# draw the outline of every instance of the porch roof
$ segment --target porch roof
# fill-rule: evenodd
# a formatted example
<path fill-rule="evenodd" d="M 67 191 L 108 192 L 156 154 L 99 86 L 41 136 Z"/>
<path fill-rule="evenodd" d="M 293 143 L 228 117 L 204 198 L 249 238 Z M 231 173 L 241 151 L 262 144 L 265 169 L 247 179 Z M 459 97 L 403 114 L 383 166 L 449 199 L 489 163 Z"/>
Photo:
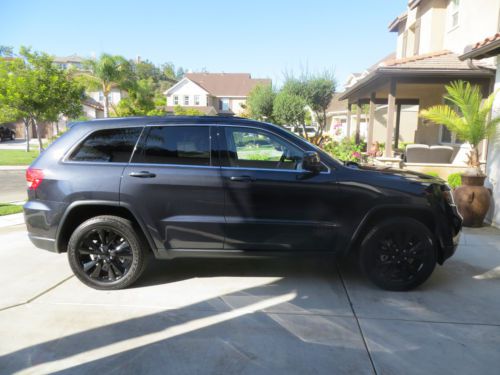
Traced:
<path fill-rule="evenodd" d="M 493 70 L 474 65 L 469 61 L 464 61 L 460 60 L 458 55 L 446 50 L 442 51 L 400 59 L 386 60 L 380 64 L 362 79 L 347 89 L 339 99 L 342 100 L 354 98 L 362 90 L 371 87 L 375 89 L 381 85 L 387 83 L 387 80 L 380 81 L 380 78 L 385 78 L 392 77 L 397 78 L 414 79 L 418 82 L 425 78 L 461 78 L 465 79 L 470 78 L 490 78 L 494 76 Z"/>

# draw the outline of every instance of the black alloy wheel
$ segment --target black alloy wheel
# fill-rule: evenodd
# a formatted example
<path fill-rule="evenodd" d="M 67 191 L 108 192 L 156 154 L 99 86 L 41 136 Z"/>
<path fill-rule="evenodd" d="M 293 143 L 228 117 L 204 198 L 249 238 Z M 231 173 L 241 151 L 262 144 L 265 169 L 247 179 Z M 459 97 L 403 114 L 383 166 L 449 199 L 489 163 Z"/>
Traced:
<path fill-rule="evenodd" d="M 84 222 L 72 233 L 68 246 L 68 256 L 71 268 L 76 276 L 85 284 L 97 289 L 119 289 L 127 287 L 140 277 L 145 268 L 147 251 L 147 246 L 137 233 L 129 220 L 114 216 L 98 216 Z"/>
<path fill-rule="evenodd" d="M 410 290 L 426 281 L 435 268 L 437 258 L 434 237 L 427 227 L 419 221 L 409 218 L 395 218 L 381 222 L 370 231 L 361 245 L 360 258 L 361 268 L 368 278 L 378 286 L 384 289 L 397 291 Z"/>

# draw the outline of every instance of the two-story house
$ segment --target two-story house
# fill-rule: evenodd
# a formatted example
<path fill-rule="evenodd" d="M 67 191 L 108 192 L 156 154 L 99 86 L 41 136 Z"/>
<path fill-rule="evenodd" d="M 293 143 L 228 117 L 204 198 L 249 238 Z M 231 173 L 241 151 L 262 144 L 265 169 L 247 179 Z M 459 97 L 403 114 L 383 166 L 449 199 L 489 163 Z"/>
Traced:
<path fill-rule="evenodd" d="M 102 91 L 87 91 L 88 100 L 84 102 L 83 106 L 84 115 L 91 118 L 95 118 L 102 117 L 102 109 L 104 105 L 104 95 Z M 75 54 L 68 56 L 54 57 L 53 62 L 64 69 L 69 69 L 84 70 L 84 58 L 83 58 Z M 108 100 L 111 107 L 112 108 L 117 105 L 124 96 L 126 98 L 127 92 L 118 88 L 113 88 L 108 95 Z M 92 105 L 87 105 L 89 103 Z"/>
<path fill-rule="evenodd" d="M 271 85 L 271 79 L 253 79 L 249 73 L 188 73 L 179 82 L 164 92 L 167 102 L 167 112 L 173 112 L 176 106 L 196 109 L 208 115 L 241 115 L 244 111 L 244 105 L 251 90 L 258 85 Z"/>
<path fill-rule="evenodd" d="M 359 75 L 350 77 L 350 84 L 339 98 L 348 102 L 347 128 L 351 127 L 352 118 L 350 109 L 353 104 L 370 104 L 370 112 L 374 114 L 378 106 L 386 106 L 386 112 L 378 125 L 375 120 L 375 115 L 369 117 L 366 135 L 368 145 L 376 141 L 385 143 L 385 157 L 392 157 L 393 151 L 403 139 L 402 134 L 407 135 L 404 141 L 430 145 L 451 145 L 458 155 L 462 154 L 462 141 L 443 126 L 428 123 L 416 116 L 413 123 L 402 122 L 401 110 L 405 106 L 418 106 L 419 110 L 444 102 L 445 85 L 455 80 L 464 80 L 480 86 L 485 96 L 492 91 L 495 72 L 495 66 L 492 61 L 486 60 L 476 61 L 459 59 L 465 47 L 497 32 L 499 26 L 500 0 L 410 0 L 407 4 L 407 9 L 389 24 L 389 32 L 398 33 L 394 57 L 383 60 Z M 483 158 L 487 152 L 484 146 Z"/>

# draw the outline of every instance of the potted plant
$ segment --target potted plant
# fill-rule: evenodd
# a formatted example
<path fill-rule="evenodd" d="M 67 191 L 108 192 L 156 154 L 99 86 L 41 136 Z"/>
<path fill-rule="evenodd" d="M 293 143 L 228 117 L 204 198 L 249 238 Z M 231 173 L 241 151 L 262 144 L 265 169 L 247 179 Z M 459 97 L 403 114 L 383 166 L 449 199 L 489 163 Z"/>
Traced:
<path fill-rule="evenodd" d="M 492 119 L 491 114 L 495 93 L 493 93 L 483 101 L 480 87 L 463 81 L 457 81 L 445 86 L 447 93 L 444 98 L 452 105 L 437 105 L 422 111 L 420 116 L 435 123 L 444 125 L 461 139 L 469 143 L 471 148 L 468 158 L 468 171 L 461 175 L 462 186 L 458 187 L 454 190 L 454 198 L 458 209 L 463 218 L 463 226 L 481 227 L 489 209 L 491 200 L 491 192 L 483 186 L 486 176 L 480 166 L 478 145 L 481 141 L 488 138 L 495 133 L 496 126 L 500 121 L 500 117 Z"/>

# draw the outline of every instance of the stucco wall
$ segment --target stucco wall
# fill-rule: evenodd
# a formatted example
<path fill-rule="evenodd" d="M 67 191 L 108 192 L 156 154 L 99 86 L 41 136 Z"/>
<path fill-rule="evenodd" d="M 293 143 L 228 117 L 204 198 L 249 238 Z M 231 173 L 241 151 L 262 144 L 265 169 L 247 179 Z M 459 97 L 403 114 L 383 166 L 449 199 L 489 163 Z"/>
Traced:
<path fill-rule="evenodd" d="M 446 16 L 446 23 L 444 35 L 444 48 L 450 50 L 459 54 L 463 53 L 465 46 L 470 45 L 493 35 L 498 29 L 498 25 L 500 4 L 500 0 L 460 0 L 458 27 L 452 28 L 451 17 L 451 1 L 448 1 Z"/>
<path fill-rule="evenodd" d="M 496 135 L 490 140 L 489 145 L 487 163 L 487 171 L 488 179 L 486 185 L 492 189 L 493 195 L 492 193 L 493 202 L 488 217 L 494 225 L 500 227 L 500 126 L 498 126 Z M 500 90 L 500 56 L 497 56 L 497 68 L 496 75 L 495 90 Z M 500 116 L 500 93 L 496 98 L 493 111 L 493 116 Z"/>
<path fill-rule="evenodd" d="M 185 80 L 171 91 L 167 97 L 167 106 L 175 106 L 174 101 L 174 96 L 178 96 L 179 101 L 177 105 L 184 106 L 184 97 L 185 95 L 189 96 L 189 106 L 207 106 L 207 93 L 202 88 L 191 81 Z M 194 98 L 195 94 L 200 96 L 200 101 L 199 105 L 194 105 Z"/>

